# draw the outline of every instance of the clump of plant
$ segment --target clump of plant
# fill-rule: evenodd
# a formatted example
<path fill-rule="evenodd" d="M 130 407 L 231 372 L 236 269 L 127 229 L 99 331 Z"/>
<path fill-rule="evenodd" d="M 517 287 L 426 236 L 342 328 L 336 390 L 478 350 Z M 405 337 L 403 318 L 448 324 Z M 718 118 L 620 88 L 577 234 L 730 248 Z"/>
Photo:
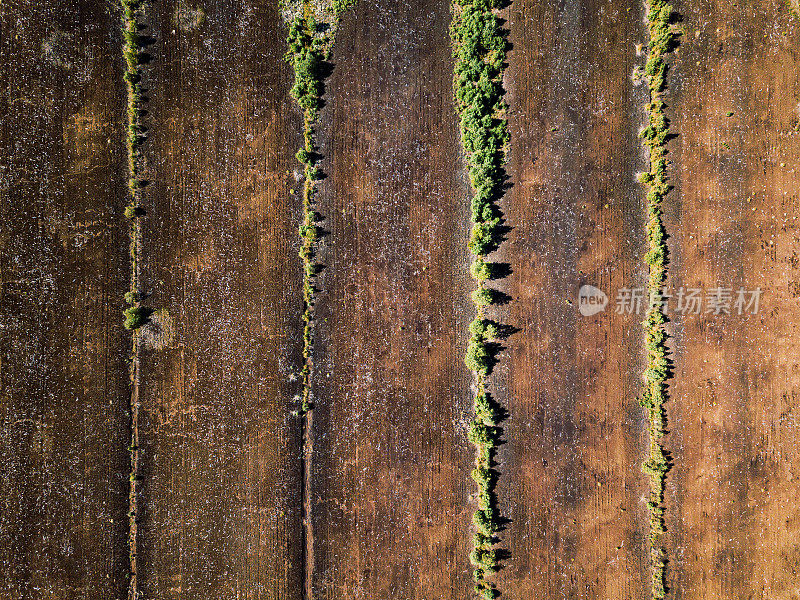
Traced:
<path fill-rule="evenodd" d="M 647 0 L 647 19 L 649 34 L 648 55 L 644 70 L 651 98 L 647 106 L 648 123 L 640 135 L 649 152 L 650 171 L 639 175 L 639 181 L 647 187 L 648 220 L 646 226 L 648 249 L 644 259 L 649 268 L 648 291 L 651 300 L 644 324 L 646 354 L 646 367 L 643 375 L 644 389 L 639 401 L 647 414 L 649 439 L 648 452 L 643 464 L 643 471 L 650 479 L 650 492 L 647 505 L 650 513 L 651 596 L 653 600 L 662 600 L 667 593 L 666 576 L 667 557 L 661 537 L 666 531 L 664 516 L 664 494 L 666 475 L 670 468 L 669 456 L 663 445 L 666 428 L 665 405 L 668 399 L 669 362 L 665 325 L 667 320 L 661 300 L 667 274 L 668 250 L 661 206 L 670 188 L 668 181 L 667 141 L 670 134 L 663 95 L 666 85 L 667 65 L 664 57 L 676 46 L 678 33 L 672 23 L 674 12 L 672 6 L 663 0 Z"/>
<path fill-rule="evenodd" d="M 142 55 L 143 49 L 137 16 L 142 5 L 141 0 L 123 0 L 122 4 L 123 12 L 123 23 L 122 27 L 123 43 L 123 55 L 125 62 L 125 71 L 123 77 L 126 83 L 127 93 L 127 109 L 126 142 L 128 154 L 128 174 L 129 203 L 125 213 L 127 217 L 132 218 L 138 216 L 138 191 L 142 185 L 140 174 L 140 148 L 144 140 L 144 128 L 142 122 L 142 116 L 144 111 L 142 85 Z"/>
<path fill-rule="evenodd" d="M 129 330 L 137 330 L 147 322 L 147 310 L 142 307 L 130 307 L 123 310 L 124 320 L 124 327 Z"/>
<path fill-rule="evenodd" d="M 146 321 L 147 311 L 139 305 L 138 283 L 138 265 L 140 230 L 138 219 L 144 212 L 140 206 L 140 197 L 144 182 L 141 176 L 141 147 L 145 139 L 143 122 L 144 102 L 142 87 L 143 44 L 138 17 L 143 5 L 141 0 L 122 0 L 122 22 L 123 54 L 125 65 L 123 78 L 126 83 L 127 99 L 126 143 L 128 163 L 128 202 L 124 210 L 125 217 L 131 220 L 130 238 L 131 274 L 131 288 L 124 298 L 130 306 L 124 310 L 124 326 L 130 330 L 139 329 Z"/>
<path fill-rule="evenodd" d="M 500 334 L 498 325 L 486 317 L 485 309 L 495 303 L 497 295 L 487 284 L 492 277 L 491 263 L 487 262 L 487 256 L 497 248 L 501 240 L 501 215 L 495 201 L 502 196 L 505 179 L 506 152 L 509 138 L 502 82 L 508 44 L 498 16 L 493 10 L 499 6 L 499 0 L 454 0 L 451 39 L 455 61 L 454 74 L 454 96 L 460 119 L 460 132 L 473 194 L 471 202 L 472 227 L 468 247 L 474 257 L 470 271 L 477 284 L 472 296 L 477 315 L 470 325 L 470 337 L 464 361 L 476 379 L 476 392 L 473 403 L 474 413 L 467 435 L 476 450 L 476 463 L 472 475 L 477 487 L 477 509 L 473 515 L 474 535 L 470 560 L 474 568 L 475 592 L 479 598 L 496 598 L 500 593 L 486 577 L 499 569 L 501 552 L 495 548 L 501 520 L 494 491 L 497 474 L 493 467 L 500 432 L 499 427 L 500 409 L 487 390 L 487 378 L 494 364 L 495 340 Z"/>
<path fill-rule="evenodd" d="M 294 83 L 291 89 L 291 94 L 303 112 L 303 146 L 296 152 L 296 158 L 303 167 L 303 182 L 302 193 L 303 217 L 299 229 L 301 248 L 299 254 L 303 264 L 303 366 L 300 374 L 302 387 L 298 414 L 305 415 L 311 408 L 311 392 L 313 329 L 313 312 L 315 297 L 315 278 L 318 268 L 315 259 L 320 232 L 315 200 L 317 181 L 323 176 L 319 165 L 321 158 L 315 143 L 315 126 L 323 101 L 325 72 L 340 14 L 354 4 L 354 0 L 336 0 L 313 5 L 307 0 L 284 0 L 281 4 L 282 13 L 288 24 L 287 51 L 285 59 L 292 67 L 294 74 Z"/>

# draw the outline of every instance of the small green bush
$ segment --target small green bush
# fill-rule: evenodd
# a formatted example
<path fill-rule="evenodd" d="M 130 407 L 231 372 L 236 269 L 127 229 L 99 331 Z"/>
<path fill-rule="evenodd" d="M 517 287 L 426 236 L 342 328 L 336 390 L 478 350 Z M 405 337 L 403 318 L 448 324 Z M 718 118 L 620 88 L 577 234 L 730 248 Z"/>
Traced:
<path fill-rule="evenodd" d="M 494 600 L 500 596 L 499 591 L 492 587 L 484 587 L 481 592 L 481 596 L 480 597 L 484 600 Z"/>
<path fill-rule="evenodd" d="M 500 420 L 499 407 L 492 398 L 490 394 L 484 391 L 475 396 L 474 404 L 476 419 L 487 425 L 492 426 L 498 425 Z"/>
<path fill-rule="evenodd" d="M 149 313 L 147 309 L 140 307 L 130 307 L 123 311 L 124 320 L 123 324 L 126 329 L 130 330 L 134 330 L 138 329 L 145 324 Z"/>
<path fill-rule="evenodd" d="M 494 292 L 489 288 L 482 287 L 472 292 L 471 296 L 474 303 L 479 306 L 488 306 L 494 303 Z"/>
<path fill-rule="evenodd" d="M 484 342 L 480 338 L 472 337 L 469 341 L 465 357 L 465 363 L 470 370 L 484 376 L 490 371 L 492 358 L 490 353 Z"/>
<path fill-rule="evenodd" d="M 473 524 L 478 532 L 486 536 L 491 536 L 494 530 L 492 521 L 486 511 L 482 510 L 478 510 L 473 513 Z"/>
<path fill-rule="evenodd" d="M 495 446 L 495 428 L 491 426 L 486 425 L 482 422 L 474 419 L 470 424 L 468 432 L 468 440 L 475 445 L 484 445 Z"/>
<path fill-rule="evenodd" d="M 469 330 L 473 338 L 482 339 L 487 339 L 487 320 L 478 317 L 472 320 L 469 326 Z"/>
<path fill-rule="evenodd" d="M 491 276 L 491 265 L 485 261 L 481 256 L 471 263 L 471 273 L 474 278 L 479 281 L 487 281 Z"/>
<path fill-rule="evenodd" d="M 473 470 L 471 474 L 472 479 L 478 484 L 481 488 L 486 489 L 490 488 L 493 483 L 493 472 L 489 469 L 484 467 L 480 467 Z"/>

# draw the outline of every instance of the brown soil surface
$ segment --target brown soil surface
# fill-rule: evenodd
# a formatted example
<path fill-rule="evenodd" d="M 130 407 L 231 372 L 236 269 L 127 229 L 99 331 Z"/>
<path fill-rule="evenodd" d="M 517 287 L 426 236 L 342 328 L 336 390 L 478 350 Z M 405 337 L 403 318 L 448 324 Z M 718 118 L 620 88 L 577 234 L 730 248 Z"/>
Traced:
<path fill-rule="evenodd" d="M 129 400 L 128 338 L 121 326 L 122 297 L 129 281 L 127 221 L 123 217 L 125 161 L 122 127 L 125 91 L 118 72 L 118 19 L 100 3 L 67 3 L 15 2 L 0 5 L 0 339 L 0 597 L 19 599 L 125 598 L 128 557 L 126 541 L 128 499 L 127 404 Z"/>
<path fill-rule="evenodd" d="M 324 219 L 314 353 L 314 410 L 309 420 L 310 480 L 302 471 L 303 420 L 293 416 L 302 362 L 302 273 L 298 252 L 300 114 L 288 92 L 293 75 L 282 59 L 286 33 L 273 0 L 163 0 L 148 8 L 147 125 L 142 281 L 154 314 L 141 332 L 138 582 L 142 600 L 301 600 L 307 588 L 315 600 L 471 599 L 472 448 L 466 438 L 472 383 L 462 359 L 473 308 L 468 263 L 469 198 L 453 102 L 449 0 L 364 0 L 341 22 L 318 137 L 324 158 L 318 208 Z M 512 556 L 494 579 L 506 598 L 648 599 L 646 479 L 640 469 L 647 434 L 637 398 L 643 361 L 641 315 L 615 313 L 618 289 L 644 286 L 644 191 L 634 177 L 646 164 L 638 134 L 647 90 L 630 79 L 646 35 L 641 2 L 515 0 L 504 12 L 512 43 L 506 85 L 512 139 L 505 210 L 509 237 L 493 259 L 509 266 L 510 276 L 494 283 L 511 301 L 491 311 L 513 327 L 490 387 L 509 413 L 498 458 L 500 512 L 510 520 L 500 538 Z M 126 599 L 127 578 L 129 339 L 120 322 L 130 271 L 125 199 L 124 102 L 119 11 L 106 2 L 21 2 L 0 4 L 0 447 L 0 599 Z M 668 289 L 762 288 L 759 314 L 679 315 L 670 304 L 675 366 L 668 411 L 673 468 L 667 476 L 669 580 L 674 600 L 796 600 L 800 552 L 798 447 L 800 247 L 798 180 L 800 145 L 800 24 L 779 0 L 680 2 L 682 44 L 672 57 L 667 98 L 676 138 L 669 142 L 674 189 L 664 202 L 671 255 Z M 578 290 L 587 283 L 610 295 L 606 310 L 589 318 L 578 314 Z M 304 491 L 312 513 L 304 551 Z"/>
<path fill-rule="evenodd" d="M 470 376 L 462 362 L 466 328 L 472 313 L 465 244 L 468 220 L 456 118 L 452 101 L 452 64 L 448 33 L 450 15 L 448 2 L 440 0 L 406 4 L 385 0 L 364 3 L 343 21 L 333 59 L 335 66 L 320 129 L 327 177 L 322 186 L 320 212 L 326 217 L 320 301 L 318 309 L 312 470 L 314 597 L 319 599 L 350 598 L 468 598 L 472 594 L 468 559 L 472 452 L 465 435 L 466 416 L 471 409 Z"/>
<path fill-rule="evenodd" d="M 512 50 L 506 79 L 512 141 L 509 170 L 512 186 L 503 203 L 508 226 L 512 228 L 496 259 L 510 264 L 512 274 L 499 285 L 513 300 L 500 311 L 503 321 L 521 330 L 510 338 L 497 370 L 497 394 L 511 415 L 504 424 L 506 444 L 499 453 L 501 476 L 498 487 L 503 515 L 512 520 L 503 536 L 512 556 L 499 579 L 499 588 L 511 598 L 644 598 L 649 592 L 645 540 L 647 524 L 642 499 L 646 483 L 640 471 L 643 420 L 636 398 L 642 359 L 641 317 L 615 314 L 616 289 L 645 285 L 641 262 L 643 242 L 643 193 L 634 176 L 645 164 L 637 134 L 643 118 L 644 88 L 634 88 L 629 78 L 635 63 L 635 45 L 644 39 L 641 6 L 632 3 L 630 10 L 616 2 L 567 2 L 559 4 L 516 0 L 507 12 Z M 578 290 L 583 283 L 597 286 L 610 296 L 606 311 L 587 318 L 578 313 Z"/>
<path fill-rule="evenodd" d="M 143 279 L 148 305 L 158 310 L 143 334 L 141 389 L 142 492 L 140 497 L 139 586 L 143 599 L 300 598 L 302 594 L 300 420 L 290 415 L 299 384 L 289 381 L 300 365 L 301 270 L 298 251 L 299 200 L 291 195 L 295 151 L 300 145 L 301 120 L 287 91 L 292 77 L 283 60 L 285 34 L 274 3 L 204 2 L 201 15 L 194 4 L 179 0 L 154 3 L 150 13 L 153 61 L 149 69 L 149 141 L 144 145 L 151 185 L 145 191 Z"/>
<path fill-rule="evenodd" d="M 747 1 L 733 5 L 723 2 L 679 3 L 685 31 L 673 70 L 670 101 L 674 115 L 675 190 L 669 198 L 673 286 L 708 290 L 717 287 L 763 289 L 758 315 L 689 315 L 675 319 L 675 375 L 669 411 L 672 432 L 667 441 L 676 466 L 670 474 L 669 519 L 674 531 L 671 550 L 675 599 L 797 599 L 797 573 L 800 566 L 800 531 L 797 408 L 800 381 L 795 354 L 800 336 L 798 321 L 800 229 L 798 221 L 798 103 L 800 91 L 797 75 L 800 30 L 783 3 Z"/>

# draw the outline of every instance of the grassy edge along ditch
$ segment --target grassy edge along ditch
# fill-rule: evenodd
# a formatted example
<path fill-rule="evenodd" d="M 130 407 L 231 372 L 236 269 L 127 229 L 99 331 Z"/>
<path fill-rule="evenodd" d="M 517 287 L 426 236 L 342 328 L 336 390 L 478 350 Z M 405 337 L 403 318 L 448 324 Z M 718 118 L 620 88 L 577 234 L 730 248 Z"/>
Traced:
<path fill-rule="evenodd" d="M 127 91 L 127 105 L 126 142 L 128 166 L 127 204 L 123 213 L 130 222 L 130 252 L 131 268 L 130 289 L 125 295 L 125 300 L 128 305 L 124 312 L 123 326 L 132 332 L 131 365 L 131 395 L 128 409 L 129 419 L 130 455 L 128 532 L 129 566 L 128 599 L 134 600 L 138 599 L 137 574 L 137 505 L 139 474 L 138 429 L 138 412 L 139 342 L 138 329 L 147 322 L 151 310 L 142 306 L 139 257 L 142 245 L 140 219 L 144 212 L 141 206 L 142 190 L 146 183 L 142 177 L 142 167 L 141 147 L 146 138 L 143 122 L 145 98 L 142 87 L 142 73 L 144 61 L 144 38 L 141 34 L 144 5 L 143 0 L 121 0 L 122 14 L 121 22 L 125 70 L 123 75 Z"/>
<path fill-rule="evenodd" d="M 497 547 L 502 520 L 495 491 L 498 473 L 495 467 L 495 457 L 501 434 L 500 423 L 504 411 L 489 393 L 487 380 L 493 368 L 504 328 L 486 315 L 487 308 L 499 300 L 502 295 L 488 286 L 488 281 L 499 275 L 497 265 L 487 261 L 488 255 L 498 248 L 503 236 L 503 219 L 496 202 L 502 197 L 506 179 L 505 165 L 509 136 L 502 82 L 508 45 L 501 19 L 496 12 L 502 0 L 452 0 L 453 19 L 450 30 L 454 56 L 454 91 L 456 107 L 460 118 L 460 132 L 472 189 L 471 212 L 472 228 L 468 245 L 473 257 L 470 271 L 477 284 L 471 296 L 476 308 L 476 315 L 469 327 L 470 335 L 465 360 L 475 379 L 474 412 L 468 428 L 468 438 L 476 450 L 475 466 L 471 475 L 477 486 L 477 508 L 473 514 L 474 535 L 470 559 L 473 566 L 474 591 L 479 598 L 492 600 L 500 595 L 490 576 L 499 570 L 501 560 L 506 553 Z"/>
<path fill-rule="evenodd" d="M 671 187 L 668 181 L 667 142 L 671 136 L 663 96 L 666 87 L 668 67 L 664 58 L 677 44 L 678 31 L 674 24 L 675 14 L 673 7 L 663 0 L 647 0 L 648 50 L 644 73 L 649 89 L 648 122 L 640 135 L 649 153 L 649 171 L 639 175 L 639 181 L 647 187 L 646 201 L 648 213 L 646 228 L 647 238 L 647 252 L 644 259 L 649 268 L 648 287 L 650 302 L 644 323 L 646 354 L 646 365 L 643 375 L 644 388 L 639 400 L 646 413 L 649 442 L 647 455 L 641 468 L 649 478 L 650 490 L 647 504 L 650 517 L 649 547 L 651 570 L 651 596 L 653 600 L 663 600 L 668 590 L 666 571 L 668 560 L 662 537 L 666 531 L 664 494 L 666 477 L 671 465 L 671 459 L 663 444 L 667 428 L 665 405 L 668 399 L 668 382 L 671 367 L 665 327 L 667 318 L 662 297 L 667 275 L 668 252 L 662 209 L 662 204 Z"/>

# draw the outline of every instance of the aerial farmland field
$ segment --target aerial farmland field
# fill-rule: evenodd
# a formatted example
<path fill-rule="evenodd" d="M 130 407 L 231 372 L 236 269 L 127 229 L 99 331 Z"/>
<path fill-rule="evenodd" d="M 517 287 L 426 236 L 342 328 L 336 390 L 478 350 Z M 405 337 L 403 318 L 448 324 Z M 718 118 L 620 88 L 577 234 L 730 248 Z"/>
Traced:
<path fill-rule="evenodd" d="M 0 8 L 0 600 L 800 600 L 800 75 L 800 5 L 782 0 L 561 0 L 9 0 Z"/>

